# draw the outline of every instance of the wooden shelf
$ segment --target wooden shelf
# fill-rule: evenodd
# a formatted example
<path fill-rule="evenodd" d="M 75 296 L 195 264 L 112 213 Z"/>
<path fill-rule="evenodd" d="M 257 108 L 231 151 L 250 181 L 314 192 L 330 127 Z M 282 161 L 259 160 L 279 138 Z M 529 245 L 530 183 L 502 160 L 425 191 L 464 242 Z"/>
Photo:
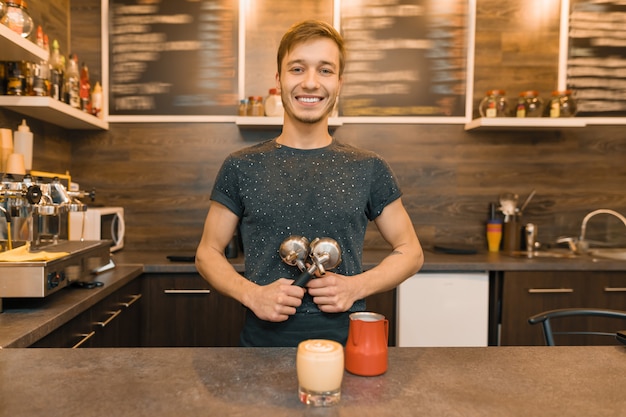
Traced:
<path fill-rule="evenodd" d="M 465 131 L 476 130 L 484 131 L 489 130 L 558 130 L 566 128 L 579 128 L 587 126 L 587 119 L 577 118 L 525 118 L 503 117 L 501 118 L 478 118 L 473 120 L 465 125 Z"/>
<path fill-rule="evenodd" d="M 108 130 L 109 124 L 105 121 L 98 118 L 50 97 L 22 96 L 0 96 L 0 107 L 47 122 L 62 127 L 69 129 L 86 130 Z"/>
<path fill-rule="evenodd" d="M 587 126 L 596 125 L 626 125 L 626 117 L 588 117 L 584 119 L 587 125 Z"/>
<path fill-rule="evenodd" d="M 4 61 L 31 61 L 36 62 L 48 60 L 48 52 L 43 49 L 32 42 L 24 38 L 7 27 L 3 25 L 0 25 L 0 59 Z"/>
<path fill-rule="evenodd" d="M 74 108 L 50 97 L 16 96 L 0 96 L 0 107 L 40 120 L 69 129 L 92 130 L 108 130 L 108 123 L 91 115 Z M 3 25 L 0 25 L 0 60 L 7 61 L 27 61 L 34 62 L 47 61 L 49 56 L 48 52 Z"/>

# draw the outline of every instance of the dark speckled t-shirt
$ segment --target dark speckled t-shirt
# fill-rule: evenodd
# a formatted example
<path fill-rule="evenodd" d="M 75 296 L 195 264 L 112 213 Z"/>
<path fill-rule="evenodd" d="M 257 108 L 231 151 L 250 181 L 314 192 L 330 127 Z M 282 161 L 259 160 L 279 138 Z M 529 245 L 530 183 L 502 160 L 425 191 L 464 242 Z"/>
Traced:
<path fill-rule="evenodd" d="M 386 206 L 401 196 L 400 189 L 388 164 L 376 154 L 335 140 L 327 147 L 310 150 L 290 148 L 270 140 L 235 152 L 226 159 L 217 177 L 211 199 L 223 204 L 240 218 L 240 228 L 244 249 L 246 278 L 263 286 L 281 277 L 294 279 L 301 273 L 297 268 L 283 263 L 278 252 L 282 241 L 292 235 L 303 236 L 311 241 L 317 237 L 329 237 L 337 240 L 342 252 L 342 262 L 332 271 L 347 276 L 361 273 L 363 244 L 367 224 L 381 214 Z M 297 313 L 320 313 L 308 294 Z M 350 311 L 364 310 L 365 305 L 363 299 L 354 304 Z"/>

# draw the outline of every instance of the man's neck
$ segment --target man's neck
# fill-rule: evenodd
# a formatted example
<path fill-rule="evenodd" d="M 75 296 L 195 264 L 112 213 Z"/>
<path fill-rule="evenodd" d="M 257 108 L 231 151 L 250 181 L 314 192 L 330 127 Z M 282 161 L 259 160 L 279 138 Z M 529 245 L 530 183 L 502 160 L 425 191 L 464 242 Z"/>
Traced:
<path fill-rule="evenodd" d="M 277 139 L 277 143 L 290 147 L 300 149 L 318 149 L 330 145 L 332 138 L 328 131 L 328 118 L 324 118 L 321 122 L 310 124 L 293 120 L 286 115 L 283 127 L 282 132 Z"/>

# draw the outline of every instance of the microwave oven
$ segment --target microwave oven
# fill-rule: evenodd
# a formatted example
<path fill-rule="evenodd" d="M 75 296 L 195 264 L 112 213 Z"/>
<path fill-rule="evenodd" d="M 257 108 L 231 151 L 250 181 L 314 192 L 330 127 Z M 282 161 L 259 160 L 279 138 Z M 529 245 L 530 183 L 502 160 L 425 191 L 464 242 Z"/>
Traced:
<path fill-rule="evenodd" d="M 125 224 L 123 207 L 89 207 L 85 212 L 69 212 L 69 240 L 103 240 L 107 239 L 112 241 L 110 251 L 113 252 L 123 248 L 124 244 Z"/>

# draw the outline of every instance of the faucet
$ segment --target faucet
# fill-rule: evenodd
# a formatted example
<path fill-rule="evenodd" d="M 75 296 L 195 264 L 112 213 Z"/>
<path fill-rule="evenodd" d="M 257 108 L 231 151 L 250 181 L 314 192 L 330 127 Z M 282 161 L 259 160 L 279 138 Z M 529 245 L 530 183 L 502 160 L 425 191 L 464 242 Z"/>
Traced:
<path fill-rule="evenodd" d="M 589 219 L 598 214 L 610 214 L 616 217 L 621 220 L 626 227 L 626 218 L 618 212 L 608 209 L 598 209 L 587 214 L 584 218 L 581 225 L 581 230 L 580 234 L 579 241 L 584 241 L 585 237 L 586 229 Z"/>
<path fill-rule="evenodd" d="M 618 218 L 626 227 L 626 217 L 617 212 L 613 210 L 607 209 L 598 209 L 587 214 L 583 219 L 581 226 L 580 236 L 576 238 L 571 237 L 559 238 L 556 243 L 568 243 L 569 247 L 573 252 L 582 254 L 587 252 L 589 248 L 589 243 L 585 239 L 587 224 L 590 219 L 596 215 L 601 214 L 609 214 L 614 216 Z"/>

